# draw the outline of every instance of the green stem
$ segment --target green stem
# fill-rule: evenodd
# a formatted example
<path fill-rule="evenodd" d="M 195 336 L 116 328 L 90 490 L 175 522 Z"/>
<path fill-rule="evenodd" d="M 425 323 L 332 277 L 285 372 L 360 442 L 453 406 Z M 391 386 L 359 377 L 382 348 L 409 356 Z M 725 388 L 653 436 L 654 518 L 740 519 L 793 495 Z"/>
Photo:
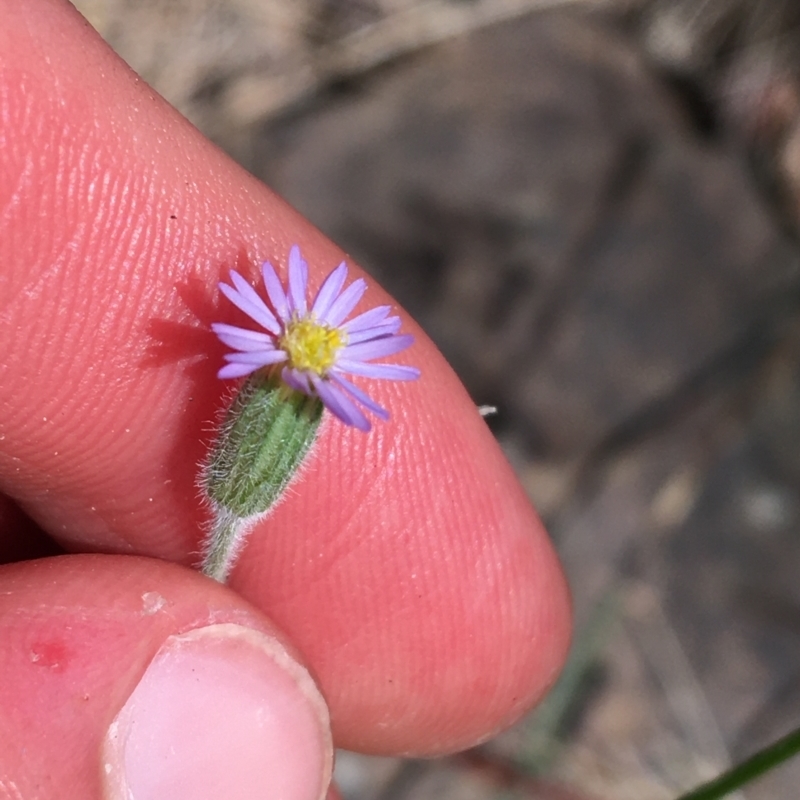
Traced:
<path fill-rule="evenodd" d="M 216 510 L 215 519 L 208 538 L 207 550 L 200 570 L 209 577 L 222 583 L 226 581 L 239 549 L 243 542 L 248 522 L 220 508 Z"/>
<path fill-rule="evenodd" d="M 743 762 L 735 766 L 715 779 L 679 797 L 678 800 L 716 800 L 736 790 L 800 752 L 800 727 L 779 740 L 759 751 Z"/>
<path fill-rule="evenodd" d="M 218 581 L 225 582 L 251 529 L 258 520 L 264 518 L 280 499 L 297 475 L 316 438 L 324 414 L 321 400 L 290 389 L 271 373 L 263 374 L 259 372 L 247 379 L 228 411 L 203 472 L 203 481 L 206 497 L 214 512 L 214 519 L 206 539 L 202 572 Z"/>

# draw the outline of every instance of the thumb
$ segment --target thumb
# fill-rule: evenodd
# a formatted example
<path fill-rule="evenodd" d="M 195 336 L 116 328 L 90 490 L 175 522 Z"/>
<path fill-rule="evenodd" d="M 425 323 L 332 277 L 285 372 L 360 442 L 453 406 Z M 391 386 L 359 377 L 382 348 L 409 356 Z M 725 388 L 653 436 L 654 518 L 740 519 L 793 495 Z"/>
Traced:
<path fill-rule="evenodd" d="M 326 796 L 332 766 L 332 748 L 326 707 L 309 674 L 269 622 L 231 591 L 184 568 L 144 558 L 111 556 L 66 556 L 0 567 L 0 797 L 71 800 L 161 800 L 168 798 L 247 800 L 319 800 Z"/>

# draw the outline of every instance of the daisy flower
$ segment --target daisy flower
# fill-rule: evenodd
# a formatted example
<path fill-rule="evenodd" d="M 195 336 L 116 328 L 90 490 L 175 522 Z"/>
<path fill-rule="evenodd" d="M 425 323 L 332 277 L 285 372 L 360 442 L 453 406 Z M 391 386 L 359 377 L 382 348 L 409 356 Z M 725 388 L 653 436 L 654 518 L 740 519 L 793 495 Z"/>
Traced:
<path fill-rule="evenodd" d="M 399 335 L 401 320 L 396 316 L 390 316 L 391 306 L 378 306 L 347 320 L 368 286 L 360 277 L 345 288 L 348 272 L 344 261 L 326 277 L 312 303 L 307 300 L 308 267 L 296 245 L 289 250 L 288 285 L 285 289 L 274 267 L 266 261 L 261 268 L 269 306 L 240 274 L 232 270 L 230 274 L 231 285 L 219 283 L 220 291 L 263 330 L 258 331 L 217 322 L 211 326 L 221 341 L 234 351 L 223 356 L 227 363 L 217 374 L 222 379 L 240 378 L 265 368 L 279 370 L 282 381 L 292 389 L 317 398 L 340 420 L 363 431 L 371 427 L 362 407 L 386 421 L 390 414 L 346 377 L 352 375 L 376 379 L 411 380 L 420 377 L 419 369 L 403 365 L 371 363 L 376 359 L 400 352 L 413 344 L 413 335 Z"/>

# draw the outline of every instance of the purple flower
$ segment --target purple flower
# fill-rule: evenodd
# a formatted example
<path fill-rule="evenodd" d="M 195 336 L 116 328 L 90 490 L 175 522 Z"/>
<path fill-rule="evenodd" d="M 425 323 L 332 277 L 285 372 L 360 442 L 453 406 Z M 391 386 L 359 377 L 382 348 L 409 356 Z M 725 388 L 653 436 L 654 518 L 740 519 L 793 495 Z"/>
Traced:
<path fill-rule="evenodd" d="M 289 252 L 288 291 L 284 288 L 273 266 L 268 261 L 262 265 L 262 275 L 270 305 L 266 303 L 241 275 L 231 270 L 231 285 L 219 283 L 221 292 L 264 330 L 256 331 L 221 323 L 211 326 L 222 342 L 234 350 L 224 356 L 227 363 L 218 373 L 219 378 L 236 378 L 248 375 L 260 369 L 282 366 L 280 373 L 283 382 L 293 389 L 317 398 L 343 422 L 367 432 L 371 426 L 360 405 L 386 421 L 390 414 L 350 381 L 346 375 L 395 380 L 413 380 L 420 376 L 419 370 L 409 366 L 370 363 L 376 359 L 400 352 L 413 344 L 413 335 L 398 335 L 401 324 L 399 317 L 389 315 L 391 307 L 387 305 L 375 307 L 345 322 L 367 289 L 366 282 L 360 277 L 345 288 L 348 271 L 344 261 L 327 276 L 309 309 L 307 301 L 308 266 L 296 244 Z"/>

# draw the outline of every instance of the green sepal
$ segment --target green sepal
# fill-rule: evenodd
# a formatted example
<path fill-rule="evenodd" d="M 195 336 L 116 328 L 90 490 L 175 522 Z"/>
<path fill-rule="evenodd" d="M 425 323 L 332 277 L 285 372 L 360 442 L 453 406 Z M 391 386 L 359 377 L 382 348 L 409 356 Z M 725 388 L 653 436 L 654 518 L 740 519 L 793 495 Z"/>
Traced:
<path fill-rule="evenodd" d="M 203 571 L 223 581 L 230 568 L 250 522 L 265 514 L 278 500 L 294 477 L 315 440 L 322 417 L 323 405 L 320 400 L 290 389 L 274 375 L 255 374 L 246 381 L 228 411 L 204 472 L 204 488 L 217 516 L 207 544 Z"/>

